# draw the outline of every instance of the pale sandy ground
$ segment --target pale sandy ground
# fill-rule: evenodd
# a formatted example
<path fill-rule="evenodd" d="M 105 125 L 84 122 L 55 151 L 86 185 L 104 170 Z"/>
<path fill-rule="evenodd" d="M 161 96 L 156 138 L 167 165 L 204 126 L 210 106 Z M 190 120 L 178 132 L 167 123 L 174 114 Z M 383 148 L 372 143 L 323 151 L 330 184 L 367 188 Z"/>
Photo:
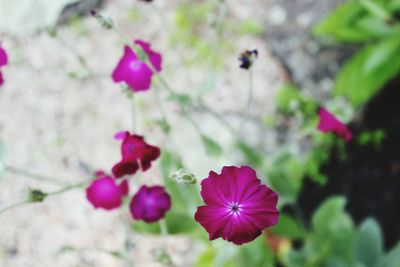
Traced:
<path fill-rule="evenodd" d="M 122 51 L 121 44 L 116 35 L 103 29 L 91 18 L 84 18 L 83 27 L 89 31 L 82 36 L 76 27 L 64 27 L 59 29 L 57 38 L 52 38 L 46 32 L 18 38 L 7 35 L 0 37 L 10 56 L 11 64 L 5 69 L 6 85 L 0 89 L 0 137 L 7 145 L 7 165 L 23 168 L 31 172 L 44 174 L 61 181 L 73 183 L 87 178 L 86 173 L 79 167 L 80 161 L 108 171 L 119 158 L 119 143 L 111 138 L 116 131 L 131 127 L 130 103 L 117 85 L 108 77 Z M 90 266 L 103 267 L 124 266 L 123 261 L 101 252 L 90 250 L 57 254 L 62 246 L 69 245 L 79 248 L 95 247 L 108 250 L 121 250 L 127 236 L 126 226 L 130 219 L 126 208 L 110 212 L 96 210 L 86 201 L 83 189 L 78 189 L 47 199 L 44 203 L 19 207 L 0 215 L 0 267 L 67 267 Z M 269 55 L 266 45 L 260 37 L 232 38 L 232 43 L 236 52 L 226 58 L 226 64 L 217 82 L 217 88 L 207 96 L 207 103 L 219 111 L 230 111 L 241 110 L 246 105 L 247 77 L 245 72 L 238 68 L 237 54 L 248 47 L 257 47 L 261 55 L 254 69 L 254 103 L 251 109 L 252 114 L 261 116 L 274 112 L 274 96 L 283 79 L 280 69 Z M 205 75 L 196 68 L 188 69 L 181 64 L 181 56 L 191 51 L 169 51 L 166 42 L 167 32 L 162 27 L 163 22 L 154 10 L 144 4 L 125 0 L 121 1 L 110 1 L 102 11 L 115 19 L 115 24 L 128 36 L 152 41 L 154 48 L 164 53 L 165 65 L 164 75 L 178 91 L 191 91 L 197 88 Z M 164 106 L 174 125 L 173 142 L 184 157 L 186 165 L 199 177 L 205 177 L 210 169 L 219 170 L 223 164 L 234 164 L 235 155 L 228 155 L 220 161 L 207 157 L 193 128 L 184 120 L 176 114 L 177 108 L 170 104 Z M 160 111 L 155 101 L 154 90 L 136 96 L 139 132 L 145 135 L 148 142 L 162 146 L 171 143 L 151 120 L 160 118 Z M 22 200 L 29 186 L 49 191 L 57 190 L 57 186 L 8 173 L 0 181 L 0 207 Z M 160 238 L 145 236 L 131 232 L 128 238 L 133 245 L 129 251 L 129 256 L 134 266 L 161 266 L 151 254 L 154 249 L 163 246 Z M 184 237 L 173 237 L 168 240 L 168 250 L 177 266 L 191 267 L 202 246 Z M 260 0 L 230 4 L 229 15 L 241 19 L 250 17 L 263 22 L 266 14 L 266 5 Z M 229 144 L 230 134 L 212 117 L 195 113 L 194 116 L 205 133 L 212 136 L 222 144 Z M 78 63 L 75 53 L 83 56 L 96 77 L 85 80 L 72 79 L 67 72 L 82 73 L 82 66 Z M 249 125 L 245 130 L 250 140 L 261 140 L 266 147 L 274 145 L 275 139 L 272 130 L 268 137 L 261 135 Z M 142 182 L 150 184 L 159 182 L 158 163 L 154 168 L 137 178 Z M 177 1 L 160 2 L 160 7 L 168 21 Z M 137 23 L 127 20 L 128 9 L 137 8 L 143 15 Z"/>

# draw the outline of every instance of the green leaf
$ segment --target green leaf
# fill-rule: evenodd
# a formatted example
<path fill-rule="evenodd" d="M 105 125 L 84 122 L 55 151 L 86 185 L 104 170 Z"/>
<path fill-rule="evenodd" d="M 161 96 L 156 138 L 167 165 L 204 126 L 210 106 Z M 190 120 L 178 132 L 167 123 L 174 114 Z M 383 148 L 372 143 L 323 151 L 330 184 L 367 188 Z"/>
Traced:
<path fill-rule="evenodd" d="M 176 102 L 181 105 L 183 106 L 187 106 L 191 104 L 192 103 L 192 99 L 191 99 L 190 95 L 186 94 L 181 94 L 175 93 L 170 95 L 169 100 Z"/>
<path fill-rule="evenodd" d="M 369 0 L 359 0 L 359 1 L 363 7 L 373 15 L 378 18 L 384 20 L 386 20 L 390 18 L 390 15 L 388 11 L 383 8 L 380 4 L 375 1 Z"/>
<path fill-rule="evenodd" d="M 198 226 L 196 222 L 193 217 L 189 217 L 186 213 L 178 212 L 172 210 L 166 214 L 165 220 L 169 234 L 173 235 L 176 234 L 185 234 L 192 233 L 198 230 Z M 158 235 L 161 233 L 159 223 L 146 223 L 142 221 L 135 221 L 132 225 L 133 230 L 139 233 L 154 234 Z"/>
<path fill-rule="evenodd" d="M 390 1 L 388 5 L 390 10 L 394 12 L 400 10 L 400 0 L 393 0 L 391 1 Z"/>
<path fill-rule="evenodd" d="M 261 167 L 263 164 L 264 160 L 264 156 L 259 152 L 256 149 L 252 148 L 243 142 L 238 142 L 236 145 L 239 150 L 241 151 L 245 158 L 248 164 L 254 167 L 255 168 Z"/>
<path fill-rule="evenodd" d="M 358 21 L 366 16 L 367 13 L 363 7 L 356 1 L 347 1 L 336 9 L 322 22 L 314 28 L 313 33 L 318 36 L 328 36 L 333 38 L 338 41 L 347 42 L 363 42 L 372 39 L 374 36 L 369 33 L 361 28 L 358 28 L 357 25 Z"/>
<path fill-rule="evenodd" d="M 109 254 L 116 258 L 123 259 L 124 259 L 124 254 L 122 252 L 118 251 L 110 251 Z"/>
<path fill-rule="evenodd" d="M 203 252 L 199 257 L 195 265 L 195 267 L 232 267 L 236 266 L 235 262 L 232 259 L 231 251 L 233 247 L 229 246 L 220 247 L 216 247 L 209 245 Z"/>
<path fill-rule="evenodd" d="M 179 156 L 165 149 L 164 149 L 161 155 L 161 170 L 163 177 L 165 186 L 168 192 L 170 193 L 172 201 L 172 206 L 174 211 L 191 215 L 200 202 L 198 190 L 196 186 L 183 186 L 177 183 L 173 180 L 169 178 L 171 173 L 175 171 L 184 167 L 181 160 Z"/>
<path fill-rule="evenodd" d="M 315 246 L 319 248 L 325 254 L 344 259 L 348 262 L 353 261 L 353 224 L 349 215 L 345 213 L 344 208 L 346 201 L 344 197 L 331 197 L 322 204 L 313 215 L 312 220 L 314 235 L 313 235 Z"/>
<path fill-rule="evenodd" d="M 253 20 L 246 20 L 242 22 L 239 27 L 239 32 L 242 34 L 247 34 L 259 36 L 259 35 L 263 34 L 264 30 L 264 29 L 263 25 L 260 25 L 257 21 Z"/>
<path fill-rule="evenodd" d="M 212 156 L 218 156 L 222 155 L 223 151 L 223 150 L 220 145 L 210 138 L 204 135 L 201 135 L 201 139 L 207 153 L 208 154 Z"/>
<path fill-rule="evenodd" d="M 400 267 L 400 243 L 398 243 L 380 262 L 379 267 Z"/>
<path fill-rule="evenodd" d="M 370 54 L 367 59 L 364 66 L 364 69 L 367 74 L 372 72 L 383 66 L 386 63 L 391 62 L 392 58 L 396 53 L 400 53 L 400 38 L 398 37 L 396 38 L 391 38 L 379 43 L 372 49 Z"/>
<path fill-rule="evenodd" d="M 298 88 L 290 84 L 284 84 L 286 85 L 282 86 L 278 92 L 277 97 L 277 107 L 279 111 L 286 113 L 290 113 L 297 109 L 299 106 L 302 99 L 300 92 Z"/>
<path fill-rule="evenodd" d="M 383 239 L 381 230 L 378 223 L 375 220 L 370 218 L 365 220 L 361 225 L 358 230 L 355 237 L 355 251 L 357 260 L 363 263 L 367 266 L 375 266 L 382 254 L 383 248 Z"/>
<path fill-rule="evenodd" d="M 163 177 L 169 177 L 170 173 L 184 167 L 183 166 L 182 161 L 178 155 L 166 149 L 164 149 L 161 154 L 161 160 L 160 158 L 161 166 L 161 170 Z"/>
<path fill-rule="evenodd" d="M 366 16 L 358 20 L 356 27 L 363 31 L 364 32 L 369 36 L 379 38 L 379 39 L 389 37 L 397 32 L 398 34 L 400 27 L 397 25 L 390 25 L 385 21 L 375 17 L 370 16 Z"/>
<path fill-rule="evenodd" d="M 267 267 L 271 267 L 275 266 L 274 261 L 274 257 L 268 245 L 264 236 L 262 235 L 255 240 L 249 243 L 245 244 L 240 247 L 240 252 L 239 256 L 240 256 L 238 264 L 235 266 L 242 266 Z"/>
<path fill-rule="evenodd" d="M 390 38 L 382 41 L 375 45 L 369 45 L 362 49 L 347 62 L 338 74 L 334 90 L 336 95 L 343 95 L 347 97 L 355 107 L 359 106 L 369 100 L 382 86 L 396 75 L 400 70 L 400 38 Z M 390 48 L 388 51 L 384 50 Z"/>
<path fill-rule="evenodd" d="M 164 118 L 160 119 L 155 122 L 157 123 L 164 133 L 168 135 L 170 133 L 171 129 L 171 127 L 167 120 Z"/>
<path fill-rule="evenodd" d="M 202 252 L 198 258 L 195 264 L 195 267 L 214 267 L 215 265 L 216 252 L 214 248 L 212 246 L 208 246 L 207 249 Z"/>
<path fill-rule="evenodd" d="M 304 166 L 295 156 L 289 153 L 283 153 L 277 157 L 267 169 L 267 176 L 269 180 L 271 187 L 281 196 L 285 198 L 290 203 L 295 201 L 301 188 L 305 171 Z"/>
<path fill-rule="evenodd" d="M 279 220 L 277 224 L 269 229 L 271 231 L 276 234 L 292 239 L 300 239 L 304 237 L 305 230 L 304 230 L 302 225 L 293 218 L 291 216 L 284 214 L 280 213 Z"/>

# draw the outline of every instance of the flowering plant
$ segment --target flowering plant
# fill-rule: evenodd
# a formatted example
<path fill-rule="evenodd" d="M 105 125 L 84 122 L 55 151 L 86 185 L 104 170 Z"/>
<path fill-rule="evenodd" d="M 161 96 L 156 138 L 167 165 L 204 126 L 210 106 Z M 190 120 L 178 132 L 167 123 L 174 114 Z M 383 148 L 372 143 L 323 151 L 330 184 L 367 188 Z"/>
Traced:
<path fill-rule="evenodd" d="M 6 164 L 3 143 L 0 142 L 0 175 L 19 175 L 57 186 L 54 191 L 41 184 L 28 189 L 25 198 L 5 206 L 0 198 L 0 216 L 12 212 L 12 208 L 38 203 L 51 203 L 52 198 L 75 189 L 80 195 L 79 201 L 84 208 L 84 219 L 91 217 L 118 219 L 129 230 L 123 233 L 123 245 L 107 250 L 110 244 L 94 243 L 95 251 L 110 255 L 128 266 L 141 264 L 134 250 L 137 236 L 154 235 L 151 263 L 156 261 L 166 266 L 227 267 L 269 266 L 308 267 L 333 266 L 366 266 L 387 267 L 398 266 L 400 251 L 398 245 L 385 253 L 381 228 L 375 219 L 365 218 L 358 224 L 345 209 L 347 198 L 338 196 L 326 196 L 314 212 L 303 203 L 305 193 L 311 195 L 319 191 L 304 191 L 311 185 L 321 187 L 332 181 L 320 167 L 330 159 L 331 151 L 337 152 L 342 159 L 346 159 L 345 148 L 354 145 L 359 139 L 355 126 L 347 123 L 353 119 L 356 110 L 341 98 L 331 97 L 326 102 L 304 93 L 287 80 L 277 93 L 275 113 L 271 116 L 262 108 L 267 100 L 260 82 L 265 74 L 264 67 L 269 64 L 263 47 L 252 47 L 246 38 L 246 47 L 234 46 L 227 36 L 260 37 L 259 25 L 245 20 L 240 26 L 229 17 L 227 1 L 198 1 L 179 5 L 172 25 L 161 12 L 157 14 L 173 48 L 169 53 L 161 37 L 150 34 L 144 37 L 125 29 L 98 10 L 87 11 L 90 23 L 96 22 L 102 33 L 110 33 L 118 45 L 118 53 L 103 65 L 87 63 L 91 60 L 71 49 L 88 76 L 69 75 L 83 85 L 107 83 L 106 91 L 114 93 L 108 106 L 95 105 L 96 109 L 106 109 L 108 114 L 101 118 L 112 132 L 98 147 L 109 146 L 109 151 L 100 151 L 106 159 L 100 163 L 96 159 L 97 147 L 79 148 L 91 154 L 93 163 L 80 162 L 80 168 L 85 170 L 84 179 L 76 183 L 40 175 Z M 14 59 L 16 49 L 12 41 L 5 39 L 0 48 L 0 91 L 11 92 L 14 84 L 12 73 L 19 68 Z M 174 247 L 182 236 L 200 248 L 188 249 L 190 263 L 182 263 Z M 88 249 L 67 244 L 59 251 L 83 253 Z M 156 1 L 141 1 L 144 8 L 159 12 Z M 120 120 L 113 125 L 108 113 L 115 113 Z M 300 134 L 291 139 L 290 126 Z M 227 72 L 236 78 L 233 82 L 225 78 Z M 229 90 L 221 90 L 223 81 L 229 84 Z M 97 75 L 103 67 L 107 69 L 107 75 Z M 266 132 L 275 134 L 268 142 Z M 111 140 L 116 127 L 119 131 L 114 136 L 117 142 Z M 227 91 L 234 101 L 229 104 Z M 184 59 L 173 58 L 173 52 Z M 5 83 L 3 77 L 3 72 L 8 75 Z M 103 222 L 99 219 L 96 224 L 101 226 Z"/>

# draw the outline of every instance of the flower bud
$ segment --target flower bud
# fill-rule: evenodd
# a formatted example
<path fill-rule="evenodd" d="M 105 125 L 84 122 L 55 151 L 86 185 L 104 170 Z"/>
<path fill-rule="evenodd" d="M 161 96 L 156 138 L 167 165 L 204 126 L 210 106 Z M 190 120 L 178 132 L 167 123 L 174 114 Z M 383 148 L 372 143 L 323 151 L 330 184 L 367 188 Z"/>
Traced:
<path fill-rule="evenodd" d="M 255 48 L 254 50 L 247 50 L 241 53 L 239 60 L 241 63 L 240 68 L 244 69 L 248 69 L 253 65 L 254 61 L 258 56 L 258 52 Z"/>
<path fill-rule="evenodd" d="M 28 198 L 29 202 L 43 202 L 44 200 L 48 195 L 48 194 L 40 190 L 36 189 L 29 189 L 28 194 Z"/>
<path fill-rule="evenodd" d="M 169 177 L 179 184 L 189 185 L 198 183 L 196 178 L 193 174 L 182 168 L 176 171 L 172 173 L 171 173 Z"/>

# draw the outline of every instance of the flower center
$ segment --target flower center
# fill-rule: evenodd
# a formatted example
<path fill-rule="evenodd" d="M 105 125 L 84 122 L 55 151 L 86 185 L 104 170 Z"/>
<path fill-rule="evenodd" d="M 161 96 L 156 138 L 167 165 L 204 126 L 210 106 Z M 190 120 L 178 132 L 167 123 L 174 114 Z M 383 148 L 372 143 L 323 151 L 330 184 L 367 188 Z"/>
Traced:
<path fill-rule="evenodd" d="M 239 204 L 237 203 L 231 203 L 228 208 L 229 208 L 229 212 L 232 214 L 236 215 L 240 214 L 241 208 Z"/>
<path fill-rule="evenodd" d="M 140 69 L 141 63 L 140 61 L 134 61 L 130 63 L 130 68 L 135 71 L 139 69 Z"/>

